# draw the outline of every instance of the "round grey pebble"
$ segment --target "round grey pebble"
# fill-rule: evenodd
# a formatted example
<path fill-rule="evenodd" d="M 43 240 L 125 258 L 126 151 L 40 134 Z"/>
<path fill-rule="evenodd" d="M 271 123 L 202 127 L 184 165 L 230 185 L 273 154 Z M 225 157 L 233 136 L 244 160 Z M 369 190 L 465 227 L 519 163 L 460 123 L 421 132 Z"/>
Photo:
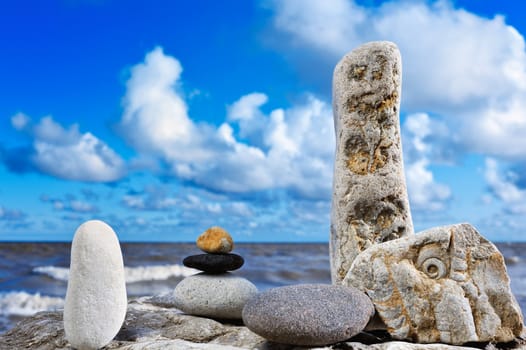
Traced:
<path fill-rule="evenodd" d="M 241 319 L 243 307 L 249 299 L 256 295 L 258 291 L 256 286 L 246 279 L 229 273 L 217 274 L 212 274 L 201 273 L 184 278 L 176 287 L 174 291 L 174 305 L 182 311 L 188 314 L 213 318 L 224 319 Z"/>
<path fill-rule="evenodd" d="M 306 284 L 302 285 L 295 285 L 271 289 L 256 295 L 245 305 L 242 315 L 245 325 L 253 332 L 271 341 L 286 344 L 306 346 L 315 346 L 332 344 L 346 340 L 361 332 L 374 314 L 374 307 L 367 295 L 355 288 L 337 285 Z"/>

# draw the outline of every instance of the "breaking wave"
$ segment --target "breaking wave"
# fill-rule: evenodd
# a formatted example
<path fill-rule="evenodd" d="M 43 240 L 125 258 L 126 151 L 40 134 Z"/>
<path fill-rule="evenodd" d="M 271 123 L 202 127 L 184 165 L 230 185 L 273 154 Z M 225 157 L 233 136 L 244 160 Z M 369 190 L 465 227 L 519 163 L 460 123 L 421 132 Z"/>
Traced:
<path fill-rule="evenodd" d="M 63 308 L 64 303 L 64 299 L 59 297 L 42 296 L 40 293 L 32 294 L 21 291 L 0 293 L 0 315 L 29 316 L 41 311 L 49 311 Z"/>
<path fill-rule="evenodd" d="M 200 271 L 176 264 L 172 265 L 157 265 L 149 266 L 125 267 L 126 283 L 133 283 L 145 281 L 164 280 L 174 277 L 186 277 L 194 274 Z M 69 276 L 69 268 L 53 266 L 41 266 L 33 269 L 33 272 L 46 275 L 54 279 L 62 281 L 67 281 Z"/>
<path fill-rule="evenodd" d="M 132 283 L 144 281 L 161 280 L 166 280 L 172 277 L 186 277 L 198 273 L 199 271 L 180 265 L 177 264 L 173 265 L 159 265 L 149 266 L 129 267 L 125 267 L 125 274 L 127 283 Z"/>
<path fill-rule="evenodd" d="M 33 272 L 46 275 L 53 278 L 54 279 L 62 281 L 67 281 L 69 276 L 69 268 L 50 266 L 44 266 L 40 267 L 33 268 Z"/>

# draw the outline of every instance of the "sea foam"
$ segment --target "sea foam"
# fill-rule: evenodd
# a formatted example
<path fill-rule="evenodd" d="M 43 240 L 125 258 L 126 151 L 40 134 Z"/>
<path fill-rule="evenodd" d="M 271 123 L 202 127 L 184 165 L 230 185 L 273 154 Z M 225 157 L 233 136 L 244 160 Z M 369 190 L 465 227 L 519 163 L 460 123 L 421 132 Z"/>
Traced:
<path fill-rule="evenodd" d="M 125 267 L 125 273 L 126 283 L 133 283 L 145 281 L 162 280 L 166 280 L 172 277 L 186 277 L 194 274 L 200 271 L 177 264 L 172 265 L 157 265 L 149 266 Z M 67 281 L 69 276 L 69 268 L 53 266 L 41 266 L 33 269 L 33 272 L 46 275 L 54 279 L 62 281 Z"/>
<path fill-rule="evenodd" d="M 56 310 L 62 308 L 64 304 L 64 299 L 59 297 L 42 296 L 40 293 L 32 294 L 22 291 L 16 291 L 14 292 L 0 293 L 0 315 L 6 315 L 29 316 L 41 311 L 45 311 Z"/>
<path fill-rule="evenodd" d="M 168 279 L 172 277 L 186 277 L 197 273 L 200 271 L 176 264 L 173 265 L 159 265 L 149 266 L 129 267 L 125 267 L 125 277 L 127 283 L 131 283 L 144 281 L 159 280 L 164 280 Z"/>
<path fill-rule="evenodd" d="M 33 269 L 33 272 L 40 274 L 43 274 L 53 278 L 54 279 L 62 281 L 67 281 L 69 276 L 69 268 L 52 266 L 41 266 Z"/>

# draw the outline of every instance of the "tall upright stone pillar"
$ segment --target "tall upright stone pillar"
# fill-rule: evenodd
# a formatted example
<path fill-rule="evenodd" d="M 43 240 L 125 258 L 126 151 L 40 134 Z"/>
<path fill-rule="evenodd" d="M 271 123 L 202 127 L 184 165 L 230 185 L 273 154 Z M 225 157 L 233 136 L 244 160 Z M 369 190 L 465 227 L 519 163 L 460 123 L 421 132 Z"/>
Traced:
<path fill-rule="evenodd" d="M 335 67 L 333 82 L 333 106 L 336 137 L 336 150 L 331 217 L 331 234 L 330 245 L 332 282 L 340 285 L 357 254 L 374 244 L 414 234 L 404 175 L 399 120 L 399 112 L 401 89 L 401 57 L 396 45 L 390 42 L 372 42 L 363 45 L 346 55 Z"/>

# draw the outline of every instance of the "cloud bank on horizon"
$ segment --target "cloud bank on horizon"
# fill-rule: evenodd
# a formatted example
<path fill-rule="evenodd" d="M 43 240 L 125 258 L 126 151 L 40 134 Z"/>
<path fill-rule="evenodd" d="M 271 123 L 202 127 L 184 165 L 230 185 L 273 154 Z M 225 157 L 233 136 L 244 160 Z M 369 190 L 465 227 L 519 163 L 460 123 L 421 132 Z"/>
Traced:
<path fill-rule="evenodd" d="M 9 191 L 0 185 L 0 232 L 22 232 L 59 232 L 92 217 L 103 218 L 125 233 L 124 240 L 191 240 L 209 225 L 224 225 L 243 240 L 327 240 L 333 166 L 334 136 L 330 93 L 322 81 L 346 52 L 367 41 L 386 40 L 395 42 L 401 50 L 403 63 L 402 128 L 405 166 L 410 202 L 416 227 L 422 229 L 432 225 L 469 220 L 491 239 L 522 239 L 526 225 L 521 218 L 526 212 L 526 109 L 526 52 L 524 36 L 501 15 L 488 18 L 458 7 L 448 1 L 389 1 L 370 7 L 351 0 L 265 1 L 257 11 L 268 11 L 258 44 L 283 56 L 293 73 L 310 88 L 292 92 L 296 97 L 287 105 L 275 106 L 275 91 L 234 91 L 238 99 L 222 101 L 225 108 L 210 119 L 194 113 L 196 103 L 206 103 L 206 98 L 189 90 L 184 71 L 198 68 L 172 54 L 163 46 L 154 46 L 146 52 L 141 62 L 128 62 L 120 113 L 106 137 L 87 130 L 83 120 L 69 124 L 49 115 L 39 119 L 21 112 L 10 115 L 10 126 L 17 142 L 0 146 L 0 158 L 10 176 L 54 179 L 53 184 L 67 183 L 67 189 L 50 193 L 44 188 L 33 196 L 41 207 L 34 212 L 2 201 L 2 193 Z"/>

